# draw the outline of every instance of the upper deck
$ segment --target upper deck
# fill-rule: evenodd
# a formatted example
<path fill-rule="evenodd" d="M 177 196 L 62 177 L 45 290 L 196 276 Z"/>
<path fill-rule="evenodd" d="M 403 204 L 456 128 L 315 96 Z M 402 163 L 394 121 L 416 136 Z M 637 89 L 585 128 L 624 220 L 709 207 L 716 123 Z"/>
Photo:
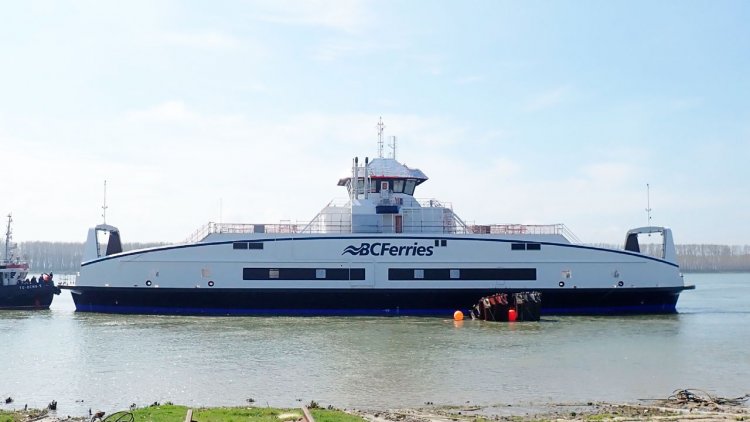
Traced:
<path fill-rule="evenodd" d="M 221 223 L 209 222 L 197 230 L 186 239 L 184 243 L 192 243 L 199 242 L 214 234 L 263 234 L 278 235 L 311 234 L 323 234 L 328 232 L 307 222 L 283 222 L 271 224 Z M 475 235 L 507 235 L 512 237 L 523 236 L 555 236 L 564 238 L 567 242 L 577 244 L 583 243 L 563 224 L 532 225 L 522 224 L 493 224 L 489 225 L 469 225 L 458 227 L 454 225 L 443 226 L 440 233 L 458 235 L 462 234 Z M 427 233 L 436 234 L 435 230 L 427 231 L 412 231 L 408 233 Z M 349 231 L 345 231 L 346 227 L 341 227 L 340 234 L 353 233 Z"/>
<path fill-rule="evenodd" d="M 544 236 L 551 241 L 581 243 L 563 224 L 537 225 L 513 224 L 495 224 L 485 225 L 467 224 L 455 214 L 450 204 L 433 199 L 416 199 L 414 195 L 417 187 L 429 179 L 424 172 L 401 163 L 395 159 L 395 138 L 392 146 L 393 156 L 385 158 L 382 154 L 382 118 L 379 124 L 379 157 L 371 160 L 367 157 L 360 161 L 358 157 L 353 158 L 350 174 L 338 180 L 338 185 L 346 187 L 349 197 L 345 200 L 335 200 L 326 205 L 311 221 L 301 223 L 283 222 L 276 224 L 243 224 L 210 222 L 199 229 L 188 238 L 187 242 L 196 242 L 216 234 L 431 234 L 503 235 L 520 237 L 531 236 L 541 241 Z"/>

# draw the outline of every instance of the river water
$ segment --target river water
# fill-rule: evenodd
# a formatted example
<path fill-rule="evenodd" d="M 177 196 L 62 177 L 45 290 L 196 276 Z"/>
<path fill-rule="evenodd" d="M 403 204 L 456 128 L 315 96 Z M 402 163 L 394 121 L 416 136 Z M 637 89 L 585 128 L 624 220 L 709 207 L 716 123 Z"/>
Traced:
<path fill-rule="evenodd" d="M 684 279 L 698 288 L 681 294 L 677 315 L 622 317 L 545 317 L 541 322 L 512 324 L 430 318 L 336 318 L 136 316 L 76 313 L 69 291 L 55 298 L 50 311 L 4 311 L 0 313 L 0 397 L 14 397 L 12 405 L 0 404 L 0 409 L 46 406 L 52 400 L 58 401 L 58 415 L 87 416 L 89 408 L 110 412 L 127 408 L 132 402 L 140 406 L 166 401 L 193 406 L 242 405 L 251 397 L 257 405 L 294 406 L 314 400 L 324 405 L 373 409 L 422 406 L 427 402 L 450 404 L 512 405 L 534 402 L 629 401 L 645 398 L 664 398 L 679 388 L 699 388 L 728 398 L 750 393 L 750 274 L 687 274 Z"/>

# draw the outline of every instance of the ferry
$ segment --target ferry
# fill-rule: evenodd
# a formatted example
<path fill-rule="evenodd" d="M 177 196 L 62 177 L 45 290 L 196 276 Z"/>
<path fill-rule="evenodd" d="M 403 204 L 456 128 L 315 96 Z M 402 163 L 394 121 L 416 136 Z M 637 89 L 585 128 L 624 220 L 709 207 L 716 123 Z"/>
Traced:
<path fill-rule="evenodd" d="M 541 314 L 629 314 L 674 313 L 680 292 L 695 287 L 685 285 L 678 264 L 671 230 L 665 227 L 649 226 L 628 230 L 622 250 L 584 245 L 562 224 L 540 225 L 509 224 L 467 225 L 448 204 L 434 199 L 420 200 L 414 195 L 428 177 L 420 170 L 383 155 L 383 120 L 378 125 L 378 158 L 352 159 L 351 172 L 337 182 L 348 191 L 348 199 L 330 202 L 310 221 L 303 224 L 234 224 L 209 222 L 183 243 L 123 252 L 119 229 L 106 223 L 90 228 L 85 246 L 84 258 L 74 286 L 61 286 L 71 291 L 77 311 L 134 314 L 227 315 L 316 315 L 449 316 L 456 310 L 468 311 L 481 297 L 527 291 L 541 292 Z M 646 235 L 662 240 L 659 256 L 642 253 L 638 238 Z"/>
<path fill-rule="evenodd" d="M 3 257 L 0 261 L 0 310 L 48 310 L 55 295 L 62 291 L 55 285 L 51 274 L 41 274 L 38 280 L 34 277 L 28 279 L 29 264 L 14 254 L 15 246 L 12 241 L 12 232 L 11 227 L 12 217 L 9 213 L 5 242 L 5 252 Z"/>

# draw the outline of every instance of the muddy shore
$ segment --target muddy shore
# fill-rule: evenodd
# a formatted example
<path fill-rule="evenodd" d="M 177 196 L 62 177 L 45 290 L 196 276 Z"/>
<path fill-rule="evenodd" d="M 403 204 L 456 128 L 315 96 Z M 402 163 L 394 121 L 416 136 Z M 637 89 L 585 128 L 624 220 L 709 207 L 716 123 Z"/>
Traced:
<path fill-rule="evenodd" d="M 529 421 L 590 421 L 594 420 L 629 421 L 649 421 L 653 420 L 672 421 L 750 421 L 750 408 L 743 406 L 730 406 L 676 405 L 668 403 L 649 404 L 641 403 L 622 404 L 604 403 L 554 403 L 544 404 L 481 406 L 427 406 L 422 408 L 381 411 L 369 411 L 355 410 L 351 412 L 371 422 L 429 422 L 472 422 L 477 420 L 506 421 L 524 422 Z"/>

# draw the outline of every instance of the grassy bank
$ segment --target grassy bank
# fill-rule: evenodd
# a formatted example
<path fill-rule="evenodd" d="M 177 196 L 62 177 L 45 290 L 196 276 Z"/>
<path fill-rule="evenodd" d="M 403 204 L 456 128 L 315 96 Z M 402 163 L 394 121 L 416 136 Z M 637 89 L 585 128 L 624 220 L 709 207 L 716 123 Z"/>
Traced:
<path fill-rule="evenodd" d="M 35 420 L 45 415 L 46 411 L 35 409 L 28 409 L 30 410 L 18 411 L 10 411 L 0 410 L 0 422 L 22 422 L 31 420 Z"/>
<path fill-rule="evenodd" d="M 215 408 L 194 408 L 192 420 L 198 422 L 237 422 L 242 421 L 265 422 L 296 421 L 303 417 L 301 409 L 288 409 L 253 407 L 217 407 Z M 184 422 L 186 413 L 188 409 L 186 406 L 172 405 L 163 405 L 136 409 L 132 411 L 134 418 L 134 422 Z M 316 422 L 364 422 L 362 418 L 339 410 L 314 408 L 309 410 Z"/>
<path fill-rule="evenodd" d="M 238 422 L 242 421 L 263 422 L 291 422 L 300 420 L 303 416 L 302 410 L 298 408 L 292 409 L 252 407 L 214 407 L 210 408 L 193 408 L 192 420 L 198 422 Z M 131 419 L 126 414 L 131 412 L 134 422 L 185 422 L 188 407 L 179 405 L 157 405 L 109 414 L 105 414 L 103 419 L 109 422 L 113 422 L 121 417 L 121 422 L 126 422 Z M 60 415 L 54 416 L 45 410 L 30 409 L 23 411 L 6 411 L 0 410 L 0 422 L 21 422 L 36 421 L 45 422 L 61 420 L 66 420 Z M 331 409 L 313 408 L 309 410 L 316 422 L 364 422 L 363 418 L 339 410 Z M 90 418 L 72 418 L 75 420 L 86 421 Z"/>

